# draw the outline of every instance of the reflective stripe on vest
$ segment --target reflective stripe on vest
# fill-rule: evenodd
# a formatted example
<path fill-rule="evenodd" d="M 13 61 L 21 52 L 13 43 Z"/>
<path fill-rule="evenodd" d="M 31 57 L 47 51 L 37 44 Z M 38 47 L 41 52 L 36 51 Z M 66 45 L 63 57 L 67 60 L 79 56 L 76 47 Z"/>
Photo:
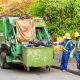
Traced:
<path fill-rule="evenodd" d="M 80 48 L 80 39 L 78 42 L 78 48 Z"/>
<path fill-rule="evenodd" d="M 66 49 L 66 48 L 68 44 L 71 40 L 69 40 L 66 44 L 64 48 L 62 48 L 68 52 L 72 52 L 71 51 Z"/>

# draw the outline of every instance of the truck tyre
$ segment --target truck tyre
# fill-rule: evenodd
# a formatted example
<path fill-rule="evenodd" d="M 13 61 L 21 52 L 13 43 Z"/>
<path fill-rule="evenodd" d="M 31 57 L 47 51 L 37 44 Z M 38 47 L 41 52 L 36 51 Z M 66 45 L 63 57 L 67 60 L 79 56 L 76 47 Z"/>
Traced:
<path fill-rule="evenodd" d="M 6 61 L 6 53 L 5 52 L 1 52 L 0 57 L 0 65 L 2 69 L 4 69 L 8 68 L 8 65 Z"/>

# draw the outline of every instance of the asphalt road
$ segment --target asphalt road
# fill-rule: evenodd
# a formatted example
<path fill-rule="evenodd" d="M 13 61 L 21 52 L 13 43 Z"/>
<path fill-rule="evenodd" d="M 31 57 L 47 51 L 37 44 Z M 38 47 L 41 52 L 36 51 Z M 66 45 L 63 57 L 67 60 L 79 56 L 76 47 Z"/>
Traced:
<path fill-rule="evenodd" d="M 16 69 L 17 68 L 9 69 L 1 69 L 0 67 L 0 80 L 80 80 L 80 76 L 78 76 L 68 72 L 63 72 L 57 69 L 55 69 L 51 68 L 51 71 L 44 69 L 33 69 L 29 72 L 26 71 L 22 68 L 18 69 L 20 68 Z"/>

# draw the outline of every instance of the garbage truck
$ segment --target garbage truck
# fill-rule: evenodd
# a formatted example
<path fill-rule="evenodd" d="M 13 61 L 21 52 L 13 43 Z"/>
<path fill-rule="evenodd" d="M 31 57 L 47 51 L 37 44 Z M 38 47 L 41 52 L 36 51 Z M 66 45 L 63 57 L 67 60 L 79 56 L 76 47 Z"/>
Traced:
<path fill-rule="evenodd" d="M 53 65 L 53 51 L 51 39 L 49 34 L 44 20 L 42 19 L 44 18 L 35 17 L 28 19 L 20 19 L 20 17 L 4 17 L 0 18 L 0 62 L 1 68 L 5 69 L 6 68 L 10 65 L 8 64 L 13 64 L 11 63 L 18 64 L 22 64 L 26 69 L 30 69 L 32 67 L 36 67 L 34 68 L 41 67 L 49 67 Z"/>

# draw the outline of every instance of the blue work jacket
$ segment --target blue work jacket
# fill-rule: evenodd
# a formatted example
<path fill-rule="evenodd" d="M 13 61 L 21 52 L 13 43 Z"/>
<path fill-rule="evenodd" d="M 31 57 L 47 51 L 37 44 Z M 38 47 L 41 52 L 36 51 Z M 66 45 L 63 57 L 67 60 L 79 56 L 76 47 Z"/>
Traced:
<path fill-rule="evenodd" d="M 62 42 L 59 42 L 59 45 L 63 45 L 65 47 L 63 49 L 69 52 L 71 52 L 73 49 L 73 44 L 71 40 L 67 39 Z"/>

